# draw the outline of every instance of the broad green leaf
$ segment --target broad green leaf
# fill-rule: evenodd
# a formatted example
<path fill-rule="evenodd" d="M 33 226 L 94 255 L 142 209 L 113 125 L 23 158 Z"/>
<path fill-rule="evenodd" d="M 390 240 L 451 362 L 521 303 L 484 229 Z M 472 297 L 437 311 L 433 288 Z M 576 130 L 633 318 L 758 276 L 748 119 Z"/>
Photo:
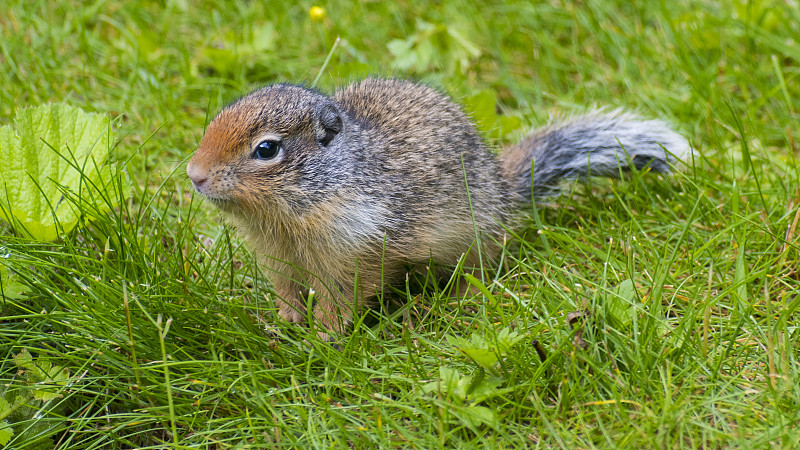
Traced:
<path fill-rule="evenodd" d="M 507 136 L 521 127 L 522 123 L 519 117 L 513 116 L 501 116 L 497 114 L 497 95 L 495 91 L 491 90 L 482 90 L 476 94 L 463 99 L 464 106 L 469 115 L 471 116 L 477 127 L 481 132 L 487 134 L 494 133 L 501 138 Z"/>
<path fill-rule="evenodd" d="M 501 357 L 508 353 L 514 345 L 526 337 L 507 328 L 503 328 L 493 337 L 477 333 L 473 333 L 470 339 L 459 337 L 447 336 L 447 341 L 479 366 L 492 374 L 496 374 L 497 370 L 496 366 Z"/>
<path fill-rule="evenodd" d="M 57 392 L 59 387 L 65 385 L 69 378 L 70 374 L 67 368 L 59 366 L 55 366 L 47 360 L 43 360 L 38 357 L 35 363 L 33 357 L 25 348 L 22 351 L 13 357 L 15 363 L 19 368 L 24 370 L 28 380 L 42 387 L 32 390 L 33 398 L 45 402 L 61 396 Z"/>
<path fill-rule="evenodd" d="M 447 336 L 448 342 L 481 367 L 491 372 L 496 370 L 495 366 L 498 361 L 498 356 L 490 344 L 486 342 L 481 335 L 474 333 L 471 340 L 465 339 L 467 338 Z"/>
<path fill-rule="evenodd" d="M 455 369 L 449 367 L 441 366 L 439 369 L 439 381 L 435 381 L 428 383 L 422 387 L 423 392 L 430 393 L 430 392 L 441 391 L 446 394 L 462 399 L 466 398 L 466 391 L 472 377 L 465 377 Z"/>
<path fill-rule="evenodd" d="M 496 112 L 497 102 L 497 97 L 496 92 L 490 89 L 486 89 L 481 91 L 474 95 L 467 97 L 462 100 L 468 112 L 479 129 L 484 132 L 488 132 L 494 126 L 498 116 Z"/>
<path fill-rule="evenodd" d="M 211 70 L 218 73 L 231 75 L 241 72 L 243 68 L 250 71 L 260 67 L 269 66 L 269 62 L 273 58 L 277 40 L 277 33 L 273 22 L 262 22 L 254 24 L 248 29 L 225 32 L 208 42 L 206 46 L 199 47 L 191 61 L 193 74 L 197 75 L 206 70 Z"/>
<path fill-rule="evenodd" d="M 630 326 L 632 322 L 637 309 L 636 304 L 636 295 L 635 286 L 632 280 L 628 279 L 621 282 L 617 288 L 615 293 L 605 296 L 607 314 L 608 314 L 621 325 L 625 327 Z"/>
<path fill-rule="evenodd" d="M 472 375 L 463 375 L 455 369 L 443 366 L 439 368 L 439 381 L 429 382 L 422 387 L 423 393 L 440 392 L 445 394 L 454 401 L 461 403 L 477 404 L 495 396 L 502 395 L 514 389 L 506 388 L 499 388 L 503 381 L 502 379 L 494 377 L 487 378 L 483 372 L 477 371 Z"/>
<path fill-rule="evenodd" d="M 422 72 L 434 69 L 438 70 L 443 69 L 450 74 L 465 74 L 469 68 L 480 56 L 481 52 L 478 46 L 467 38 L 469 31 L 464 31 L 451 24 L 434 24 L 421 20 L 417 20 L 415 32 L 404 39 L 391 40 L 386 46 L 394 58 L 392 65 L 398 70 Z"/>
<path fill-rule="evenodd" d="M 622 281 L 617 287 L 615 292 L 604 296 L 606 314 L 620 326 L 628 328 L 632 325 L 634 317 L 638 314 L 645 312 L 637 300 L 635 283 L 629 279 Z M 673 330 L 665 317 L 653 317 L 658 336 L 665 337 Z M 682 345 L 683 340 L 679 338 L 678 345 Z"/>
<path fill-rule="evenodd" d="M 492 427 L 497 427 L 497 421 L 495 413 L 489 408 L 481 406 L 465 406 L 467 407 L 457 408 L 455 412 L 463 422 L 469 423 L 474 429 L 482 425 L 486 425 Z"/>
<path fill-rule="evenodd" d="M 14 434 L 14 431 L 10 424 L 5 419 L 0 422 L 0 445 L 4 446 L 10 441 Z"/>
<path fill-rule="evenodd" d="M 40 361 L 38 365 L 40 370 L 35 375 L 40 379 L 36 386 L 42 386 L 33 391 L 33 398 L 45 402 L 62 397 L 58 392 L 59 388 L 64 385 L 69 379 L 69 371 L 67 368 L 53 365 L 47 361 Z"/>
<path fill-rule="evenodd" d="M 403 70 L 408 70 L 418 65 L 418 56 L 413 51 L 414 42 L 410 40 L 404 40 L 396 39 L 389 42 L 387 45 L 388 50 L 394 57 L 393 65 L 397 68 Z"/>
<path fill-rule="evenodd" d="M 499 352 L 504 354 L 510 351 L 512 347 L 525 338 L 525 336 L 515 331 L 513 331 L 509 328 L 502 328 L 496 337 L 496 341 L 497 347 Z"/>
<path fill-rule="evenodd" d="M 4 261 L 3 249 L 0 247 L 0 298 L 4 297 L 7 298 L 20 298 L 24 292 L 28 290 L 27 286 L 20 282 Z"/>
<path fill-rule="evenodd" d="M 498 356 L 495 351 L 483 348 L 467 347 L 459 347 L 458 349 L 478 365 L 488 371 L 492 373 L 496 372 L 497 368 L 495 367 L 498 361 Z"/>
<path fill-rule="evenodd" d="M 0 395 L 0 417 L 4 417 L 7 416 L 12 406 L 11 405 L 5 398 L 4 396 Z"/>
<path fill-rule="evenodd" d="M 21 352 L 13 356 L 14 361 L 15 365 L 16 365 L 22 369 L 29 369 L 27 370 L 35 369 L 35 366 L 33 364 L 33 358 L 27 350 L 23 348 Z"/>
<path fill-rule="evenodd" d="M 15 120 L 15 126 L 7 125 L 0 127 L 0 152 L 5 160 L 0 169 L 0 218 L 10 222 L 19 231 L 25 230 L 32 238 L 45 241 L 55 240 L 58 236 L 60 224 L 64 232 L 71 230 L 78 222 L 80 215 L 71 201 L 67 200 L 62 189 L 86 201 L 93 200 L 97 203 L 96 186 L 107 186 L 110 178 L 110 169 L 105 163 L 112 140 L 109 119 L 103 115 L 84 112 L 79 108 L 64 104 L 52 104 L 19 110 Z"/>
<path fill-rule="evenodd" d="M 453 368 L 443 366 L 439 368 L 439 380 L 428 383 L 421 388 L 424 393 L 440 392 L 446 395 L 451 403 L 450 412 L 461 422 L 475 429 L 481 425 L 496 426 L 496 416 L 492 410 L 476 404 L 498 395 L 505 395 L 513 389 L 497 389 L 502 380 L 496 379 L 488 379 L 484 377 L 468 376 L 463 375 Z"/>

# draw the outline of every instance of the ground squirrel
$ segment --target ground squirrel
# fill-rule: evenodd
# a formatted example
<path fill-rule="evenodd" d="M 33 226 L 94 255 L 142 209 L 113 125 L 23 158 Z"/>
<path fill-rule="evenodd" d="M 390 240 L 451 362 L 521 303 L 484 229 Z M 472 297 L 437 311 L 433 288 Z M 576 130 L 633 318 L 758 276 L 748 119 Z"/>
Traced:
<path fill-rule="evenodd" d="M 306 304 L 312 305 L 314 315 L 329 331 L 340 332 L 352 318 L 357 304 L 368 303 L 388 284 L 402 280 L 409 268 L 426 266 L 430 262 L 451 267 L 465 254 L 465 266 L 478 266 L 479 250 L 485 261 L 498 254 L 505 224 L 511 224 L 515 211 L 533 198 L 550 194 L 562 179 L 592 175 L 615 176 L 630 165 L 666 173 L 674 162 L 689 152 L 688 142 L 661 121 L 645 120 L 619 112 L 596 112 L 533 132 L 521 142 L 496 155 L 487 147 L 472 122 L 456 103 L 430 87 L 406 81 L 374 78 L 354 83 L 328 96 L 309 88 L 281 83 L 262 88 L 225 107 L 208 125 L 203 138 L 186 171 L 196 189 L 227 213 L 266 267 L 278 297 L 279 315 L 292 322 L 306 321 Z"/>

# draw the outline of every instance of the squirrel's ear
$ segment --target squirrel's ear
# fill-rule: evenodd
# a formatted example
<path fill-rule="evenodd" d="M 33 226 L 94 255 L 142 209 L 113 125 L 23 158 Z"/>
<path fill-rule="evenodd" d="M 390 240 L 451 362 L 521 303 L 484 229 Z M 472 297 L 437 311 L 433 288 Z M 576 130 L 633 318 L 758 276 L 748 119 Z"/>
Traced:
<path fill-rule="evenodd" d="M 343 130 L 343 124 L 340 114 L 336 107 L 331 103 L 326 103 L 315 108 L 316 124 L 316 139 L 324 146 L 328 146 L 337 134 Z"/>

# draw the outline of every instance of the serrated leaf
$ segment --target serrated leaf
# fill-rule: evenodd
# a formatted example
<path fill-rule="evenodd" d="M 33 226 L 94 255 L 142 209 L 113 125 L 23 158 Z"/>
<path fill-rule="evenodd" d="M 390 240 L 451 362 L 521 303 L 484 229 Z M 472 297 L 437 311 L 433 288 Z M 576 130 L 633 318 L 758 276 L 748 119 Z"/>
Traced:
<path fill-rule="evenodd" d="M 466 400 L 468 396 L 468 392 L 473 379 L 471 376 L 464 376 L 457 370 L 453 368 L 443 366 L 439 368 L 439 380 L 428 383 L 422 387 L 422 391 L 426 393 L 435 392 L 441 392 L 450 398 L 457 401 L 462 402 Z"/>
<path fill-rule="evenodd" d="M 479 366 L 491 373 L 495 374 L 497 370 L 496 365 L 500 358 L 505 354 L 517 343 L 525 337 L 519 333 L 512 331 L 508 328 L 502 328 L 493 339 L 477 332 L 472 334 L 470 340 L 460 337 L 447 336 L 447 341 Z"/>
<path fill-rule="evenodd" d="M 41 374 L 42 375 L 41 382 L 45 385 L 40 388 L 33 390 L 33 398 L 39 400 L 46 402 L 63 396 L 57 392 L 60 387 L 66 384 L 69 379 L 69 371 L 67 368 L 58 366 L 53 367 L 48 361 L 40 362 Z"/>
<path fill-rule="evenodd" d="M 636 309 L 636 293 L 635 286 L 632 280 L 628 279 L 620 283 L 614 294 L 606 295 L 607 308 L 606 309 L 607 313 L 622 326 L 627 327 L 631 325 Z"/>
<path fill-rule="evenodd" d="M 498 389 L 504 380 L 497 378 L 479 378 L 474 375 L 468 394 L 470 400 L 474 403 L 479 403 L 493 397 L 513 391 L 513 388 Z"/>
<path fill-rule="evenodd" d="M 496 104 L 497 100 L 496 93 L 492 90 L 487 89 L 481 91 L 474 95 L 466 97 L 462 100 L 468 113 L 471 117 L 478 128 L 484 132 L 489 131 L 494 124 L 497 118 L 496 109 Z"/>
<path fill-rule="evenodd" d="M 11 299 L 21 298 L 28 288 L 25 284 L 21 283 L 13 272 L 2 259 L 0 259 L 0 298 L 4 297 Z M 0 258 L 4 258 L 4 256 L 0 253 Z"/>
<path fill-rule="evenodd" d="M 52 104 L 19 110 L 15 119 L 15 127 L 8 125 L 0 127 L 0 151 L 5 161 L 0 170 L 0 217 L 10 222 L 19 231 L 25 230 L 32 238 L 45 241 L 56 240 L 59 232 L 58 223 L 64 232 L 71 230 L 78 222 L 80 214 L 71 202 L 65 199 L 63 189 L 83 199 L 91 198 L 89 192 L 96 186 L 107 186 L 110 175 L 109 167 L 103 165 L 107 157 L 111 140 L 109 119 L 103 115 L 84 112 L 79 108 L 64 104 Z"/>
<path fill-rule="evenodd" d="M 493 373 L 497 370 L 495 366 L 498 361 L 498 357 L 497 353 L 491 350 L 483 348 L 467 347 L 459 347 L 458 349 L 482 368 Z"/>
<path fill-rule="evenodd" d="M 497 114 L 497 95 L 495 91 L 491 90 L 482 90 L 476 94 L 462 99 L 466 110 L 482 133 L 498 132 L 500 137 L 506 136 L 520 128 L 522 124 L 521 120 L 517 117 L 513 116 L 501 116 Z"/>
<path fill-rule="evenodd" d="M 55 366 L 49 361 L 37 358 L 35 362 L 33 357 L 25 348 L 22 351 L 13 357 L 15 363 L 21 370 L 25 371 L 28 380 L 40 386 L 32 391 L 33 398 L 45 402 L 62 396 L 56 392 L 58 388 L 66 384 L 70 377 L 68 368 L 60 366 Z"/>
<path fill-rule="evenodd" d="M 10 424 L 5 419 L 0 422 L 0 445 L 4 446 L 10 441 L 14 434 L 14 431 Z"/>
<path fill-rule="evenodd" d="M 387 45 L 388 50 L 394 57 L 393 66 L 401 70 L 407 70 L 418 65 L 418 59 L 417 54 L 412 51 L 413 45 L 414 45 L 413 41 L 396 39 L 389 42 Z"/>
<path fill-rule="evenodd" d="M 273 22 L 264 22 L 253 25 L 249 30 L 228 31 L 220 34 L 206 45 L 198 48 L 191 62 L 192 70 L 195 75 L 204 70 L 210 70 L 222 74 L 230 74 L 239 73 L 244 67 L 248 73 L 256 68 L 270 68 L 268 63 L 274 56 L 274 52 L 277 40 L 277 33 Z"/>
<path fill-rule="evenodd" d="M 501 329 L 496 338 L 498 351 L 503 354 L 507 353 L 513 346 L 525 338 L 525 336 L 515 331 L 512 331 L 509 327 Z"/>
<path fill-rule="evenodd" d="M 486 425 L 492 427 L 496 426 L 497 422 L 495 413 L 489 408 L 481 406 L 468 406 L 457 409 L 461 420 L 470 424 L 471 426 L 476 428 L 481 425 Z"/>
<path fill-rule="evenodd" d="M 33 398 L 42 402 L 45 403 L 51 400 L 63 397 L 62 395 L 54 391 L 56 387 L 52 386 L 45 389 L 35 389 L 33 392 Z"/>
<path fill-rule="evenodd" d="M 26 349 L 22 349 L 22 351 L 16 355 L 13 356 L 14 362 L 16 366 L 22 369 L 30 369 L 35 368 L 32 361 L 33 361 L 32 357 Z"/>
<path fill-rule="evenodd" d="M 470 33 L 462 31 L 450 24 L 434 24 L 417 19 L 415 32 L 404 39 L 397 39 L 388 43 L 387 47 L 394 58 L 392 65 L 397 69 L 421 72 L 433 69 L 445 69 L 448 74 L 465 74 L 470 66 L 481 54 L 479 47 L 467 38 Z"/>
<path fill-rule="evenodd" d="M 512 390 L 511 388 L 497 389 L 503 383 L 502 379 L 493 377 L 487 378 L 483 372 L 477 371 L 472 375 L 463 375 L 456 369 L 443 366 L 439 368 L 439 380 L 430 382 L 422 386 L 423 393 L 440 392 L 444 394 L 453 401 L 460 404 L 476 404 L 499 395 L 503 395 Z"/>

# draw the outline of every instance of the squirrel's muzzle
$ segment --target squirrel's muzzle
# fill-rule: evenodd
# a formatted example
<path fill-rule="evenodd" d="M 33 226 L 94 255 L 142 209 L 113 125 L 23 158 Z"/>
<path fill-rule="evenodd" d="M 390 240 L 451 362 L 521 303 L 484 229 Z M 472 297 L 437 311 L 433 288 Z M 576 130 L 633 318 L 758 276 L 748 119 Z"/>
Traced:
<path fill-rule="evenodd" d="M 193 184 L 195 188 L 198 192 L 203 193 L 203 188 L 208 180 L 208 172 L 205 168 L 201 167 L 197 164 L 192 161 L 191 160 L 187 166 L 187 174 Z"/>

